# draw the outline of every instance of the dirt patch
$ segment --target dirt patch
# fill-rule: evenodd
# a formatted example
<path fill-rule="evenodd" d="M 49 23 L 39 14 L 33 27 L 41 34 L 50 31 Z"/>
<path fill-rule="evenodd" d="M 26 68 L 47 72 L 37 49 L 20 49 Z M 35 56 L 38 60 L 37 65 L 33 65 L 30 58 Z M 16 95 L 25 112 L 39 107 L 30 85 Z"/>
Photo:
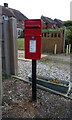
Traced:
<path fill-rule="evenodd" d="M 26 83 L 22 81 L 13 79 L 14 78 L 10 78 L 8 79 L 3 79 L 3 93 L 4 91 L 3 98 L 3 107 L 4 105 L 3 111 L 3 115 L 2 113 L 3 118 L 66 118 L 70 119 L 71 117 L 72 110 L 71 109 L 71 103 L 72 101 L 63 97 L 62 97 L 58 95 L 52 94 L 54 93 L 47 92 L 38 88 L 37 91 L 37 102 L 35 103 L 36 102 L 31 102 L 32 94 L 32 88 L 31 88 L 32 86 L 28 83 Z"/>

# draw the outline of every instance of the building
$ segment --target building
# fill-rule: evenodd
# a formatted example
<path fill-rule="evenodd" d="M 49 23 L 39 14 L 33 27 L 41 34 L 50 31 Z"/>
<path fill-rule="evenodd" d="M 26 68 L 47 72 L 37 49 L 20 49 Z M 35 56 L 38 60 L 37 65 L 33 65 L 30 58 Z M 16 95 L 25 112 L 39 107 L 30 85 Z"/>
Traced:
<path fill-rule="evenodd" d="M 70 20 L 72 20 L 72 0 L 70 3 Z"/>
<path fill-rule="evenodd" d="M 12 17 L 16 18 L 17 22 L 17 37 L 19 37 L 23 34 L 24 28 L 24 20 L 27 19 L 29 19 L 24 15 L 20 12 L 20 11 L 15 9 L 9 8 L 7 3 L 4 3 L 4 6 L 2 6 L 2 16 L 3 20 L 7 20 L 8 18 Z"/>
<path fill-rule="evenodd" d="M 53 19 L 46 17 L 42 15 L 41 17 L 42 21 L 43 28 L 42 26 L 43 29 L 53 28 L 57 29 L 55 28 L 60 28 L 62 24 L 62 21 L 58 19 L 51 20 Z"/>
<path fill-rule="evenodd" d="M 54 19 L 54 21 L 55 21 L 58 28 L 60 28 L 62 26 L 63 22 L 62 21 L 58 19 Z"/>

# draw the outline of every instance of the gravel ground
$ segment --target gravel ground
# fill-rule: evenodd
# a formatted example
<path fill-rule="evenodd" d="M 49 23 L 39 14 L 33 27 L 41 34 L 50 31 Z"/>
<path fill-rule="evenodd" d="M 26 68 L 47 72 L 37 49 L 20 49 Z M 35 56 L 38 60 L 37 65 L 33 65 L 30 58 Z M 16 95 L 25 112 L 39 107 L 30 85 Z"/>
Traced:
<path fill-rule="evenodd" d="M 46 118 L 59 118 L 60 120 L 65 118 L 65 120 L 67 119 L 71 120 L 72 116 L 72 102 L 71 100 L 58 95 L 52 94 L 54 93 L 47 92 L 38 88 L 37 91 L 37 103 L 34 103 L 30 101 L 32 96 L 32 87 L 28 82 L 28 84 L 22 81 L 17 80 L 10 78 L 12 79 L 3 80 L 4 91 L 3 100 L 3 106 L 5 106 L 5 108 L 3 108 L 3 117 L 12 118 Z M 40 75 L 45 76 L 49 76 L 54 78 L 58 78 L 60 80 L 65 80 L 69 81 L 70 79 L 70 65 L 71 64 L 58 61 L 49 60 L 48 62 L 41 61 L 37 61 L 37 74 Z M 28 80 L 28 76 L 32 71 L 32 62 L 29 60 L 18 60 L 18 76 L 24 79 L 24 80 Z"/>
<path fill-rule="evenodd" d="M 52 54 L 53 55 L 49 54 L 42 54 L 42 58 L 41 60 L 37 60 L 37 73 L 38 75 L 49 76 L 54 78 L 58 78 L 59 80 L 63 80 L 72 81 L 70 75 L 71 77 L 71 66 L 72 64 L 70 64 L 71 60 L 72 54 L 71 55 L 59 54 L 54 55 Z M 28 60 L 24 59 L 24 51 L 18 51 L 18 56 L 20 56 L 19 59 L 20 59 L 18 62 L 18 76 L 23 77 L 21 78 L 27 79 L 28 74 L 32 72 L 31 69 L 32 71 L 32 64 L 31 60 Z M 23 55 L 21 56 L 19 55 Z M 20 58 L 21 57 L 23 58 Z"/>
<path fill-rule="evenodd" d="M 53 62 L 50 62 L 46 63 L 37 61 L 37 75 L 48 76 L 52 77 L 53 78 L 58 78 L 60 80 L 65 80 L 70 81 L 70 64 L 63 64 L 59 63 L 55 62 L 57 63 Z M 23 78 L 27 80 L 28 78 L 28 74 L 32 72 L 32 62 L 31 61 L 19 60 L 18 63 L 18 76 Z"/>
<path fill-rule="evenodd" d="M 72 116 L 72 106 L 71 106 L 72 104 L 70 99 L 67 99 L 61 96 L 53 94 L 54 93 L 47 92 L 38 88 L 37 91 L 37 102 L 32 102 L 30 101 L 32 96 L 32 88 L 31 90 L 32 86 L 31 85 L 19 80 L 15 80 L 15 79 L 10 78 L 8 79 L 4 79 L 3 82 L 4 93 L 3 96 L 3 107 L 4 105 L 3 111 L 3 115 L 2 113 L 3 118 L 32 118 L 51 118 L 53 120 L 59 118 L 59 120 L 64 119 L 62 120 L 69 118 L 67 119 L 71 120 Z"/>

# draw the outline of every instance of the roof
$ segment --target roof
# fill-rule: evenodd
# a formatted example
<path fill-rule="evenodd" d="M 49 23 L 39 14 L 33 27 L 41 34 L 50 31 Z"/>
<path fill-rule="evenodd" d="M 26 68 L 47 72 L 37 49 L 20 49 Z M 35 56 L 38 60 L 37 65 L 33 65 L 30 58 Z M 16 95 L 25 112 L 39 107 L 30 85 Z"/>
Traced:
<path fill-rule="evenodd" d="M 56 22 L 50 18 L 45 16 L 41 16 L 41 18 L 42 20 L 43 18 L 46 23 L 50 22 L 52 24 L 56 24 Z"/>
<path fill-rule="evenodd" d="M 47 24 L 49 24 L 53 26 L 55 28 L 61 27 L 61 26 L 63 22 L 62 21 L 58 19 L 54 19 L 54 20 L 48 17 L 42 15 L 41 18 L 47 26 Z"/>
<path fill-rule="evenodd" d="M 22 20 L 29 19 L 24 15 L 18 10 L 7 7 L 2 6 L 2 15 L 5 15 L 9 17 L 14 17 L 18 20 Z"/>
<path fill-rule="evenodd" d="M 50 18 L 47 17 L 45 18 L 53 24 L 56 24 L 56 22 Z"/>
<path fill-rule="evenodd" d="M 64 22 L 59 19 L 55 19 L 53 20 L 62 24 Z"/>

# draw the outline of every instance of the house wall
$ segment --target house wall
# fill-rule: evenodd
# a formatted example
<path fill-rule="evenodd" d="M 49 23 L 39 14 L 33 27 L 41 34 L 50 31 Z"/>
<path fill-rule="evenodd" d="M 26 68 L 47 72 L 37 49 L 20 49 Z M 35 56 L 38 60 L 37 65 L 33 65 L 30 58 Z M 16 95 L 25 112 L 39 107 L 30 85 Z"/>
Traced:
<path fill-rule="evenodd" d="M 46 25 L 42 20 L 42 29 L 46 29 Z"/>
<path fill-rule="evenodd" d="M 54 53 L 55 45 L 56 43 L 57 47 L 57 53 L 62 53 L 64 48 L 62 47 L 64 47 L 64 43 L 63 30 L 61 31 L 53 31 L 49 32 L 51 31 L 45 32 L 43 32 L 42 35 L 42 52 L 49 52 Z"/>
<path fill-rule="evenodd" d="M 23 21 L 18 21 L 17 24 L 17 28 L 21 28 L 24 29 L 24 25 Z"/>
<path fill-rule="evenodd" d="M 23 37 L 24 32 L 23 34 L 24 26 L 24 21 L 17 21 L 17 38 L 21 37 L 22 35 Z"/>

